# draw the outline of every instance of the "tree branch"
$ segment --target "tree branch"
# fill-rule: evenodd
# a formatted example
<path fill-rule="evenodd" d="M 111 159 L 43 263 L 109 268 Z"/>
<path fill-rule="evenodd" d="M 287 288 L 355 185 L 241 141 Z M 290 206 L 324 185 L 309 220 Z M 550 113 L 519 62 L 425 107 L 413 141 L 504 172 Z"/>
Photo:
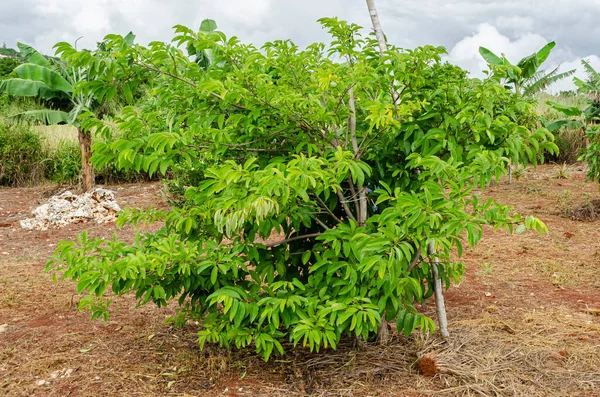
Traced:
<path fill-rule="evenodd" d="M 323 222 L 319 219 L 318 218 L 314 218 L 315 221 L 321 226 L 325 229 L 328 230 L 332 229 Z"/>
<path fill-rule="evenodd" d="M 326 204 L 320 197 L 315 194 L 314 196 L 319 203 L 322 207 L 325 210 L 339 223 L 343 223 L 343 221 L 332 212 Z"/>
<path fill-rule="evenodd" d="M 355 158 L 358 160 L 364 153 L 363 146 L 365 147 L 365 150 L 371 143 L 374 140 L 380 135 L 383 130 L 379 130 L 365 145 L 365 141 L 367 137 L 367 135 L 366 134 L 359 146 L 359 151 L 355 154 Z"/>
<path fill-rule="evenodd" d="M 303 235 L 296 236 L 286 239 L 266 244 L 264 244 L 267 248 L 276 246 L 287 243 L 293 241 L 302 239 L 306 238 L 310 238 L 319 236 L 323 234 L 322 232 L 318 232 L 320 233 L 315 233 Z"/>
<path fill-rule="evenodd" d="M 351 176 L 348 176 L 347 181 L 348 179 L 349 187 L 350 191 L 352 195 L 352 201 L 354 202 L 356 213 L 358 214 L 360 213 L 360 209 L 358 199 L 357 201 L 358 196 L 356 190 L 352 181 Z"/>
<path fill-rule="evenodd" d="M 341 204 L 348 217 L 349 218 L 355 221 L 357 221 L 355 217 L 352 213 L 343 195 L 342 191 L 338 188 L 337 190 L 336 188 L 336 194 L 337 194 Z"/>
<path fill-rule="evenodd" d="M 256 152 L 288 152 L 291 150 L 280 148 L 281 149 L 261 148 L 249 148 L 234 146 L 226 144 L 220 144 L 227 147 L 231 150 L 241 151 Z M 206 145 L 187 145 L 187 147 L 203 149 L 209 149 L 214 148 L 214 147 Z"/>
<path fill-rule="evenodd" d="M 379 19 L 374 0 L 366 0 L 367 5 L 373 27 L 380 51 L 380 54 L 383 55 L 387 50 L 387 45 L 384 33 Z M 399 100 L 399 96 L 393 86 L 393 82 L 392 81 L 391 92 L 394 106 L 396 106 Z M 390 61 L 386 59 L 385 63 L 390 63 Z M 393 77 L 393 71 L 392 74 Z"/>
<path fill-rule="evenodd" d="M 350 113 L 348 121 L 348 129 L 353 149 L 355 156 L 358 152 L 358 145 L 356 135 L 356 113 L 354 91 L 354 87 L 352 87 L 348 90 L 349 98 L 349 107 Z"/>
<path fill-rule="evenodd" d="M 351 191 L 355 197 L 357 193 L 358 193 L 358 200 L 355 204 L 356 207 L 359 226 L 364 226 L 368 217 L 367 200 L 367 194 L 365 189 L 359 181 L 358 184 L 358 191 L 356 192 L 350 176 L 348 179 Z M 359 148 L 356 135 L 356 113 L 354 91 L 354 86 L 348 90 L 349 96 L 349 107 L 350 113 L 348 123 L 348 128 L 350 135 L 351 142 L 355 157 L 359 155 Z"/>
<path fill-rule="evenodd" d="M 443 292 L 442 281 L 439 275 L 439 270 L 438 266 L 440 265 L 438 259 L 435 254 L 434 246 L 434 242 L 430 241 L 427 248 L 428 254 L 431 258 L 430 263 L 433 272 L 434 284 L 434 291 L 436 306 L 436 310 L 440 327 L 440 332 L 444 338 L 448 338 L 449 334 L 447 321 L 447 317 Z"/>

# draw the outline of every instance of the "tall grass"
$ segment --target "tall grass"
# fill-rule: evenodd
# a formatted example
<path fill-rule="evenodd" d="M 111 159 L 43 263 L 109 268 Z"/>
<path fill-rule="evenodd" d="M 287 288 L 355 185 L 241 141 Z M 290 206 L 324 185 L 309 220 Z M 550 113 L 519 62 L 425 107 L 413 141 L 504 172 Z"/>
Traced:
<path fill-rule="evenodd" d="M 587 104 L 582 96 L 578 95 L 569 96 L 559 95 L 554 95 L 546 93 L 540 93 L 535 96 L 537 102 L 536 109 L 537 113 L 550 119 L 564 118 L 564 115 L 562 115 L 547 104 L 548 101 L 552 101 L 567 106 L 580 108 L 582 110 L 586 108 Z"/>
<path fill-rule="evenodd" d="M 39 134 L 28 126 L 24 125 L 11 125 L 0 122 L 0 185 L 17 186 L 25 186 L 39 183 L 44 180 L 46 167 L 42 160 L 47 157 L 47 152 L 43 147 Z"/>
<path fill-rule="evenodd" d="M 77 130 L 75 127 L 68 125 L 37 125 L 33 127 L 38 133 L 44 142 L 44 147 L 50 151 L 54 151 L 62 145 L 66 143 L 71 143 L 78 144 L 78 135 Z"/>

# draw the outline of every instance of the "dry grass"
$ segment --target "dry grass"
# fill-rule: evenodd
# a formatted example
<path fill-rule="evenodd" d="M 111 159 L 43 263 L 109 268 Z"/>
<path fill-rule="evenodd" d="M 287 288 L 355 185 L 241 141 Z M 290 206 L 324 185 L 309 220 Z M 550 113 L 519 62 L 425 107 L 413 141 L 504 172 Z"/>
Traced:
<path fill-rule="evenodd" d="M 316 354 L 286 344 L 287 354 L 266 364 L 250 349 L 228 351 L 211 345 L 199 352 L 195 336 L 200 324 L 190 323 L 180 330 L 166 325 L 163 320 L 174 312 L 172 306 L 162 310 L 149 306 L 134 310 L 135 300 L 130 296 L 116 301 L 114 315 L 108 323 L 90 322 L 88 313 L 75 313 L 77 299 L 72 282 L 51 283 L 50 276 L 42 273 L 45 258 L 59 238 L 72 238 L 84 228 L 93 236 L 111 236 L 112 225 L 76 225 L 56 233 L 28 232 L 13 228 L 0 228 L 0 250 L 10 254 L 0 256 L 0 325 L 7 323 L 7 332 L 0 334 L 0 395 L 24 396 L 352 396 L 600 396 L 600 283 L 596 274 L 600 261 L 600 221 L 578 222 L 565 217 L 556 209 L 557 193 L 571 190 L 573 202 L 582 202 L 587 195 L 597 194 L 597 184 L 584 183 L 585 171 L 581 166 L 572 167 L 570 179 L 556 179 L 557 166 L 545 166 L 529 171 L 511 186 L 504 181 L 482 193 L 516 207 L 519 212 L 539 216 L 551 231 L 544 237 L 530 231 L 517 237 L 486 229 L 482 243 L 464 254 L 468 271 L 464 282 L 446 293 L 451 336 L 447 341 L 435 335 L 414 335 L 407 339 L 395 334 L 388 346 L 375 343 L 357 345 L 345 339 L 336 351 L 327 350 Z M 0 224 L 18 221 L 44 192 L 39 189 L 0 189 Z M 160 202 L 159 185 L 127 185 L 116 193 L 123 204 L 146 206 Z M 419 309 L 433 316 L 433 302 Z M 130 238 L 130 231 L 120 231 L 120 238 Z M 490 263 L 485 272 L 480 270 L 483 263 Z"/>
<path fill-rule="evenodd" d="M 571 210 L 569 215 L 571 219 L 581 221 L 593 221 L 600 218 L 600 200 L 596 199 L 584 203 Z"/>
<path fill-rule="evenodd" d="M 476 318 L 452 322 L 453 335 L 447 344 L 434 340 L 427 344 L 420 354 L 424 356 L 434 354 L 439 377 L 445 389 L 424 392 L 439 395 L 499 395 L 548 396 L 590 395 L 600 389 L 600 357 L 594 344 L 600 342 L 600 325 L 591 314 L 575 313 L 565 307 L 538 311 L 519 311 L 509 318 L 495 314 L 486 315 Z M 592 343 L 580 343 L 588 340 Z"/>

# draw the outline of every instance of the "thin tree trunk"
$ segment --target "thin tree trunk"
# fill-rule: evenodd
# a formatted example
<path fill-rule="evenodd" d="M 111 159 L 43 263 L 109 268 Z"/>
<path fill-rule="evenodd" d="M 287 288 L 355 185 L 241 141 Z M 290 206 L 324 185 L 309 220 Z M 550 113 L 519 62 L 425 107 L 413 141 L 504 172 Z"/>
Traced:
<path fill-rule="evenodd" d="M 355 103 L 354 88 L 350 88 L 349 93 L 349 105 L 350 113 L 348 123 L 348 128 L 350 135 L 352 146 L 355 156 L 359 157 L 359 148 L 356 135 L 356 112 Z M 368 197 L 366 189 L 359 181 L 357 186 L 358 190 L 358 208 L 357 219 L 359 226 L 364 226 L 368 217 Z M 348 183 L 352 184 L 351 178 Z"/>
<path fill-rule="evenodd" d="M 428 245 L 428 253 L 431 258 L 431 264 L 434 276 L 434 289 L 436 306 L 436 310 L 440 327 L 441 334 L 444 338 L 448 338 L 449 334 L 447 322 L 447 318 L 441 277 L 440 279 L 439 274 L 439 263 L 438 259 L 435 255 L 434 241 L 431 241 Z"/>
<path fill-rule="evenodd" d="M 82 164 L 82 168 L 83 190 L 86 192 L 92 188 L 94 184 L 94 171 L 92 166 L 89 161 L 91 154 L 91 132 L 87 131 L 88 132 L 84 131 L 80 128 L 78 128 L 78 136 L 80 148 Z"/>
<path fill-rule="evenodd" d="M 508 166 L 509 180 L 509 184 L 512 184 L 513 169 L 512 168 L 512 162 L 509 162 Z"/>

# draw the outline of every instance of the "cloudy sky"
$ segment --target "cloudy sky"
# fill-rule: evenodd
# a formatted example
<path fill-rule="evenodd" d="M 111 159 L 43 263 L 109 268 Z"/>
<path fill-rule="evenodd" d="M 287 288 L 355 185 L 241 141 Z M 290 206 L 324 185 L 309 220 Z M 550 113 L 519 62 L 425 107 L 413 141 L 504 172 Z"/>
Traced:
<path fill-rule="evenodd" d="M 131 29 L 143 44 L 153 40 L 169 40 L 172 36 L 172 26 L 178 23 L 197 28 L 203 18 L 213 18 L 228 36 L 235 35 L 244 41 L 259 45 L 269 40 L 290 38 L 300 45 L 328 39 L 316 21 L 319 17 L 336 16 L 369 28 L 370 24 L 365 0 L 14 0 L 0 0 L 0 40 L 13 48 L 17 41 L 26 42 L 47 53 L 51 53 L 53 44 L 60 41 L 74 42 L 80 35 L 79 47 L 91 48 L 108 33 L 126 34 Z M 547 65 L 548 69 L 562 64 L 561 71 L 579 67 L 582 59 L 590 60 L 595 67 L 600 68 L 600 0 L 375 0 L 388 41 L 406 48 L 427 44 L 446 46 L 449 52 L 449 60 L 460 65 L 477 76 L 485 66 L 478 53 L 478 47 L 482 44 L 498 54 L 503 53 L 514 62 L 538 49 L 550 40 L 558 43 Z M 570 88 L 570 81 L 563 81 L 552 90 Z"/>

